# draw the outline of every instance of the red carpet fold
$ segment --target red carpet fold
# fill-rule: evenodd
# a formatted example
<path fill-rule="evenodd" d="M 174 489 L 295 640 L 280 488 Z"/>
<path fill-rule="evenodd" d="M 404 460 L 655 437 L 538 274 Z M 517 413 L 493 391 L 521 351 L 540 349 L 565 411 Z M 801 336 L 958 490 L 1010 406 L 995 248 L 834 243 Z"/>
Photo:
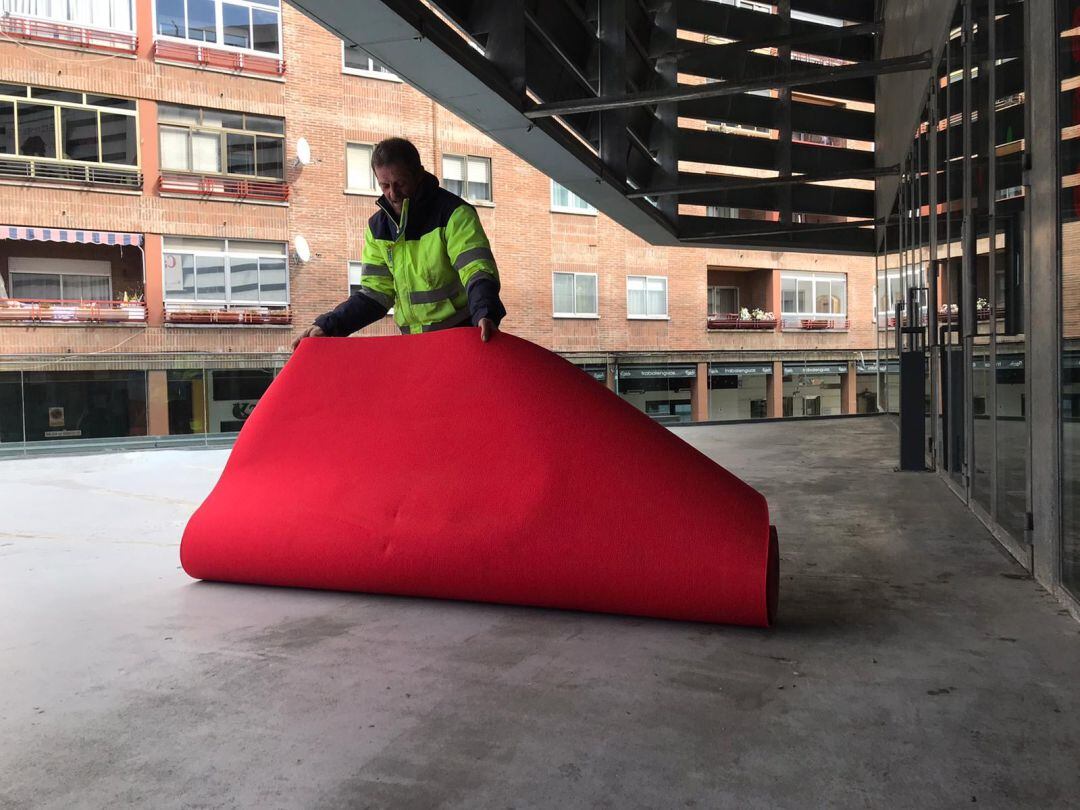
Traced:
<path fill-rule="evenodd" d="M 505 603 L 756 626 L 771 625 L 776 603 L 778 552 L 763 496 L 559 356 L 511 334 L 499 333 L 486 345 L 471 327 L 414 336 L 347 339 L 305 339 L 245 423 L 218 484 L 189 521 L 179 550 L 184 571 L 198 579 Z"/>

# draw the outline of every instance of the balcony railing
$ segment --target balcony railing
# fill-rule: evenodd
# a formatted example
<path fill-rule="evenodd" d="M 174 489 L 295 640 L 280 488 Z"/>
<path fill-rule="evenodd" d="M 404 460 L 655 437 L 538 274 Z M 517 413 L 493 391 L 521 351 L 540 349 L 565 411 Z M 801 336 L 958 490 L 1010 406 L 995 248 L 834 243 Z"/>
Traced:
<path fill-rule="evenodd" d="M 103 300 L 22 299 L 0 299 L 0 323 L 145 323 L 147 319 L 147 309 L 144 303 Z"/>
<path fill-rule="evenodd" d="M 26 180 L 49 183 L 62 183 L 136 190 L 142 189 L 143 180 L 142 173 L 136 168 L 126 169 L 65 162 L 47 158 L 8 156 L 1 156 L 0 161 L 0 179 Z"/>
<path fill-rule="evenodd" d="M 292 323 L 291 312 L 288 306 L 271 307 L 261 306 L 219 305 L 195 302 L 165 302 L 165 322 L 175 324 L 228 325 L 240 324 L 255 325 L 286 325 Z"/>
<path fill-rule="evenodd" d="M 729 314 L 709 314 L 706 327 L 711 330 L 774 330 L 778 324 L 776 318 L 766 319 L 740 318 L 739 313 Z"/>
<path fill-rule="evenodd" d="M 198 44 L 192 44 L 159 39 L 154 42 L 154 54 L 155 60 L 199 65 L 205 67 L 237 73 L 253 73 L 279 76 L 284 75 L 286 68 L 285 61 L 276 57 L 256 55 Z"/>
<path fill-rule="evenodd" d="M 849 329 L 850 323 L 846 316 L 830 315 L 819 315 L 805 316 L 785 315 L 782 319 L 782 329 L 787 330 L 834 331 L 844 331 Z"/>
<path fill-rule="evenodd" d="M 286 182 L 253 180 L 206 175 L 162 174 L 158 182 L 158 193 L 215 198 L 272 202 L 286 202 L 289 198 L 289 186 Z"/>
<path fill-rule="evenodd" d="M 117 53 L 136 53 L 138 41 L 134 33 L 105 30 L 16 15 L 8 13 L 0 16 L 0 33 L 9 38 L 26 41 L 54 44 L 63 44 L 98 51 Z"/>

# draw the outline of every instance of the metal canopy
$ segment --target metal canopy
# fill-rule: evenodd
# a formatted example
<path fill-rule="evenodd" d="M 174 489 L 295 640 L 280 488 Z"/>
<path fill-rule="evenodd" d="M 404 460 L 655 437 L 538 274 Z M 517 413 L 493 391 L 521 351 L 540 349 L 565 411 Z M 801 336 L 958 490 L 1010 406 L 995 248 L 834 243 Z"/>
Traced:
<path fill-rule="evenodd" d="M 642 238 L 654 244 L 762 248 L 868 254 L 873 252 L 874 182 L 897 174 L 897 166 L 874 166 L 875 89 L 878 76 L 926 71 L 932 62 L 928 50 L 880 54 L 884 27 L 871 0 L 782 0 L 745 7 L 715 0 L 295 0 L 293 5 L 353 46 L 367 51 L 401 77 Z"/>

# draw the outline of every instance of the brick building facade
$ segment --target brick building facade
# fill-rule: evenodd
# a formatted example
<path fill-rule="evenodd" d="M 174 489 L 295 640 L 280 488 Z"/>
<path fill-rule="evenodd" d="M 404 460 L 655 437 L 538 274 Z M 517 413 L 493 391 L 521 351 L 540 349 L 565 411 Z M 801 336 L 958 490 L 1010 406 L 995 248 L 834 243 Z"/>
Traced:
<path fill-rule="evenodd" d="M 248 24 L 230 25 L 221 0 L 205 0 L 217 17 L 199 29 L 192 6 L 157 0 L 112 1 L 109 22 L 36 18 L 14 0 L 0 22 L 0 422 L 0 440 L 233 430 L 286 358 L 293 335 L 349 293 L 349 262 L 360 258 L 362 232 L 377 195 L 353 185 L 364 146 L 394 134 L 414 140 L 428 169 L 445 178 L 448 155 L 484 173 L 476 203 L 499 264 L 507 310 L 503 328 L 565 355 L 663 422 L 876 411 L 873 260 L 831 255 L 650 246 L 554 187 L 545 176 L 358 53 L 345 61 L 341 42 L 295 10 L 268 0 L 244 2 Z M 584 311 L 556 313 L 555 284 L 585 301 Z M 93 428 L 94 401 L 98 409 L 124 408 L 126 423 Z M 773 313 L 775 323 L 737 318 L 742 309 Z M 362 334 L 396 334 L 390 317 Z M 308 143 L 312 160 L 305 166 L 296 159 L 299 138 Z M 297 259 L 298 236 L 311 247 L 307 262 Z"/>

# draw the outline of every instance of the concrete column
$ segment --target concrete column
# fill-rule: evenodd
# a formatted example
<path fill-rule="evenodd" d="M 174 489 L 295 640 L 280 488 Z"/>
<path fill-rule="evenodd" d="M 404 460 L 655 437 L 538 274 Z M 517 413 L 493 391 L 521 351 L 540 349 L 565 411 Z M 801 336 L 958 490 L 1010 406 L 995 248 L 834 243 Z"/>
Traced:
<path fill-rule="evenodd" d="M 153 19 L 153 0 L 136 0 L 135 4 L 136 34 L 138 40 L 136 54 L 138 58 L 152 58 L 154 40 Z"/>
<path fill-rule="evenodd" d="M 691 389 L 692 422 L 705 421 L 709 419 L 709 411 L 708 362 L 698 362 L 697 367 L 697 375 Z"/>
<path fill-rule="evenodd" d="M 842 375 L 841 382 L 841 414 L 852 414 L 857 413 L 857 382 L 856 370 L 854 361 L 848 361 L 846 373 Z"/>
<path fill-rule="evenodd" d="M 767 416 L 771 418 L 783 418 L 783 362 L 774 360 L 772 374 L 767 376 L 766 398 L 767 402 Z"/>
<path fill-rule="evenodd" d="M 144 298 L 147 308 L 148 325 L 153 326 L 161 326 L 164 322 L 163 299 L 162 236 L 157 234 L 144 234 L 143 256 L 144 260 Z"/>
<path fill-rule="evenodd" d="M 781 271 L 778 269 L 773 269 L 771 275 L 771 286 L 769 292 L 769 300 L 768 305 L 779 323 L 781 316 L 781 304 L 782 300 L 781 295 Z"/>
<path fill-rule="evenodd" d="M 149 370 L 147 374 L 147 433 L 152 436 L 169 435 L 167 371 L 163 370 Z"/>
<path fill-rule="evenodd" d="M 143 184 L 144 194 L 152 194 L 156 193 L 161 167 L 157 121 L 158 115 L 158 106 L 156 101 L 144 99 L 138 99 L 137 104 L 139 134 L 140 164 L 143 175 Z"/>
<path fill-rule="evenodd" d="M 606 368 L 606 377 L 605 384 L 611 391 L 617 393 L 617 385 L 616 368 L 615 364 L 608 364 Z"/>

